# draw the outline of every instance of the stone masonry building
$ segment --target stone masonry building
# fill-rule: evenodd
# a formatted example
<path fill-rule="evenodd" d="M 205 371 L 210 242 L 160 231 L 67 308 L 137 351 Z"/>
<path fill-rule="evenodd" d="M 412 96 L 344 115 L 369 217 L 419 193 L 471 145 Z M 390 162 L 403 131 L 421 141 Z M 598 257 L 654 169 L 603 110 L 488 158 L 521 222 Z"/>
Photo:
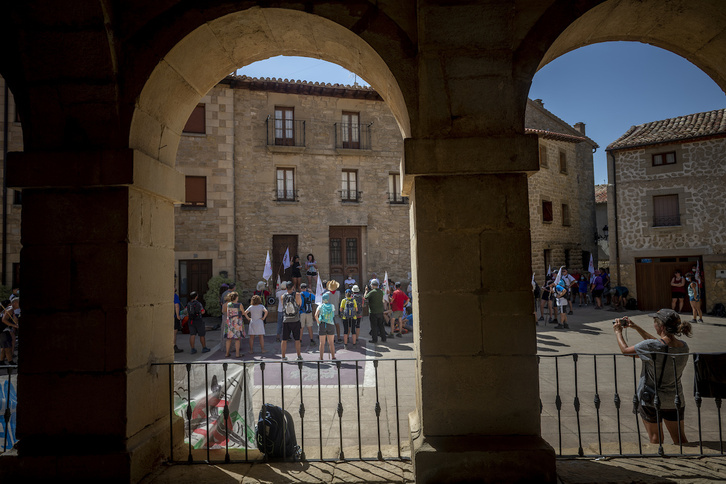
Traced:
<path fill-rule="evenodd" d="M 528 177 L 532 269 L 539 284 L 544 283 L 545 275 L 550 266 L 554 272 L 562 265 L 572 270 L 587 270 L 591 253 L 597 258 L 594 236 L 595 227 L 594 178 L 593 154 L 598 145 L 586 136 L 584 123 L 578 123 L 573 127 L 545 109 L 542 100 L 528 100 L 525 121 L 526 132 L 536 134 L 539 139 L 539 154 L 540 170 Z"/>
<path fill-rule="evenodd" d="M 670 306 L 670 281 L 676 268 L 686 274 L 697 262 L 704 273 L 705 297 L 705 310 L 711 310 L 714 304 L 726 301 L 726 195 L 726 110 L 722 109 L 651 122 L 632 127 L 617 140 L 608 146 L 608 215 L 611 240 L 618 242 L 610 244 L 611 278 L 619 284 L 628 287 L 638 300 L 639 309 L 649 310 Z M 688 310 L 687 300 L 684 308 Z"/>
<path fill-rule="evenodd" d="M 0 263 L 0 284 L 4 286 L 11 286 L 16 287 L 20 282 L 20 251 L 21 247 L 20 234 L 21 210 L 22 196 L 20 190 L 7 189 L 3 191 L 1 211 L 4 214 L 0 236 L 2 259 Z M 0 140 L 0 147 L 4 161 L 9 151 L 21 151 L 23 146 L 22 139 L 22 129 L 18 112 L 12 95 L 7 86 L 5 79 L 0 76 Z M 0 168 L 0 179 L 5 180 L 4 163 Z"/>

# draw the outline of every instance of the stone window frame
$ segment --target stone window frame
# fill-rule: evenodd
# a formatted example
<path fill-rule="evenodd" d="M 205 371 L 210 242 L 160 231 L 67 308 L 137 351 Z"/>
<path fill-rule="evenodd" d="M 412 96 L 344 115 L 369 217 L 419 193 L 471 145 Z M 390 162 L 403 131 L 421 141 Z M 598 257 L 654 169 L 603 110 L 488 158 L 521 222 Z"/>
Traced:
<path fill-rule="evenodd" d="M 686 216 L 689 211 L 692 207 L 692 202 L 688 201 L 687 197 L 689 194 L 684 187 L 671 187 L 661 189 L 647 190 L 644 196 L 645 208 L 643 224 L 644 228 L 644 235 L 658 236 L 668 233 L 682 233 L 687 232 L 692 229 L 691 223 Z M 664 195 L 678 195 L 680 225 L 662 226 L 653 226 L 654 214 L 654 208 L 653 197 Z"/>
<path fill-rule="evenodd" d="M 570 208 L 568 204 L 564 203 L 561 204 L 562 226 L 570 227 L 571 225 L 571 217 Z"/>
<path fill-rule="evenodd" d="M 644 158 L 643 163 L 645 166 L 645 174 L 651 176 L 666 173 L 678 172 L 683 170 L 684 152 L 681 144 L 664 146 L 662 145 L 644 148 Z M 675 163 L 660 165 L 653 165 L 653 156 L 661 154 L 671 153 L 672 151 L 675 155 Z"/>
<path fill-rule="evenodd" d="M 183 208 L 207 208 L 207 176 L 185 175 L 185 201 L 182 205 Z M 190 189 L 201 194 L 199 197 L 195 192 L 190 197 Z M 198 183 L 189 183 L 193 181 L 202 183 L 198 184 L 204 186 L 192 186 Z"/>
<path fill-rule="evenodd" d="M 548 168 L 547 147 L 547 145 L 543 142 L 542 141 L 539 145 L 539 164 L 540 168 Z"/>
<path fill-rule="evenodd" d="M 553 223 L 554 217 L 553 204 L 551 200 L 543 199 L 541 201 L 542 223 L 549 224 Z M 546 217 L 547 213 L 546 208 L 546 204 L 549 204 L 549 218 Z"/>
<path fill-rule="evenodd" d="M 567 168 L 567 153 L 563 150 L 559 150 L 559 158 L 560 168 L 559 172 L 562 174 L 566 174 L 568 173 Z"/>
<path fill-rule="evenodd" d="M 298 202 L 298 196 L 296 187 L 297 181 L 296 182 L 297 169 L 293 166 L 275 166 L 275 179 L 274 183 L 275 189 L 274 193 L 275 201 L 282 202 Z M 292 172 L 292 189 L 290 190 L 285 183 L 284 192 L 284 196 L 280 198 L 280 191 L 278 185 L 279 176 L 278 175 L 281 170 L 285 172 L 290 171 Z M 287 179 L 287 177 L 283 177 L 283 181 Z M 291 193 L 291 196 L 287 196 Z"/>

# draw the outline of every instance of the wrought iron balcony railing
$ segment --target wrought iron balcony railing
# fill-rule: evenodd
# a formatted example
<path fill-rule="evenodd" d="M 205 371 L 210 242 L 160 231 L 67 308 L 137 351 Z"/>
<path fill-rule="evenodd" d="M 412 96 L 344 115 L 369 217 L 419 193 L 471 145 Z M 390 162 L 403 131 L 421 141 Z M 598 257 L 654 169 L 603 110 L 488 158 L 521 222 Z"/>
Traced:
<path fill-rule="evenodd" d="M 266 120 L 266 141 L 268 146 L 306 147 L 306 126 L 304 120 L 277 119 L 269 115 Z"/>
<path fill-rule="evenodd" d="M 350 149 L 371 150 L 371 129 L 372 123 L 365 125 L 357 123 L 334 123 L 335 148 L 342 149 Z"/>

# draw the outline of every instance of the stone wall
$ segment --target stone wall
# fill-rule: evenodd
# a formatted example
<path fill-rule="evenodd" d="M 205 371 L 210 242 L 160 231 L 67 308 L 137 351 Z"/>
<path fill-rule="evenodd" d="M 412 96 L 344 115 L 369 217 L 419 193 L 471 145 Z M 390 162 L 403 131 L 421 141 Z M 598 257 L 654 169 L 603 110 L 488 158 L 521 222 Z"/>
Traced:
<path fill-rule="evenodd" d="M 620 250 L 620 276 L 622 284 L 636 291 L 634 259 L 652 257 L 702 257 L 708 310 L 716 303 L 726 301 L 726 285 L 723 279 L 715 279 L 715 271 L 726 267 L 726 193 L 723 189 L 726 184 L 726 138 L 617 151 L 615 166 L 608 156 L 610 178 L 616 173 L 618 239 Z M 678 193 L 680 226 L 653 227 L 653 196 Z M 652 153 L 676 151 L 676 164 L 671 166 L 652 167 Z M 615 208 L 609 206 L 610 227 L 615 223 Z M 615 267 L 615 245 L 611 244 L 611 259 Z M 613 278 L 618 277 L 614 270 Z"/>
<path fill-rule="evenodd" d="M 16 204 L 15 190 L 8 188 L 7 205 L 7 264 L 5 268 L 6 277 L 5 285 L 9 286 L 13 284 L 13 272 L 13 264 L 19 264 L 20 260 L 21 239 L 20 234 L 21 204 Z M 9 93 L 8 104 L 8 132 L 7 147 L 8 151 L 23 151 L 22 127 L 20 122 L 16 120 L 16 108 L 12 93 Z M 1 95 L 0 100 L 0 133 L 4 133 L 5 126 L 4 115 L 6 99 Z M 0 76 L 0 93 L 4 93 L 5 87 L 5 80 Z M 6 141 L 0 137 L 0 151 Z M 4 178 L 3 168 L 0 163 L 0 177 Z M 0 243 L 2 243 L 2 231 L 0 231 Z"/>

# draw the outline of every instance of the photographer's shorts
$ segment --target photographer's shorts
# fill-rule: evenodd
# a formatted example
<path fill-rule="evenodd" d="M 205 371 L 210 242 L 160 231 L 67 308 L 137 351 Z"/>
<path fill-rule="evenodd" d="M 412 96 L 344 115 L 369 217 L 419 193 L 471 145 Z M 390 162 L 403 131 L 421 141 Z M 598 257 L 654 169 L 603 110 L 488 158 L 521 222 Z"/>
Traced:
<path fill-rule="evenodd" d="M 294 321 L 288 322 L 283 323 L 282 340 L 288 340 L 291 333 L 294 340 L 299 342 L 301 333 L 301 326 L 300 321 Z"/>
<path fill-rule="evenodd" d="M 300 313 L 301 327 L 301 328 L 310 327 L 312 328 L 314 323 L 314 316 L 312 312 L 310 313 Z"/>
<path fill-rule="evenodd" d="M 190 332 L 190 336 L 198 335 L 202 337 L 206 335 L 206 327 L 203 319 L 200 318 L 195 320 L 189 324 Z"/>
<path fill-rule="evenodd" d="M 319 335 L 322 336 L 331 335 L 335 335 L 335 328 L 334 324 L 330 324 L 324 323 L 321 321 L 319 325 Z"/>
<path fill-rule="evenodd" d="M 680 409 L 661 409 L 657 415 L 655 407 L 652 407 L 639 405 L 638 412 L 643 419 L 645 421 L 649 423 L 657 423 L 662 420 L 673 421 L 683 420 L 684 418 L 685 407 L 681 407 Z"/>

